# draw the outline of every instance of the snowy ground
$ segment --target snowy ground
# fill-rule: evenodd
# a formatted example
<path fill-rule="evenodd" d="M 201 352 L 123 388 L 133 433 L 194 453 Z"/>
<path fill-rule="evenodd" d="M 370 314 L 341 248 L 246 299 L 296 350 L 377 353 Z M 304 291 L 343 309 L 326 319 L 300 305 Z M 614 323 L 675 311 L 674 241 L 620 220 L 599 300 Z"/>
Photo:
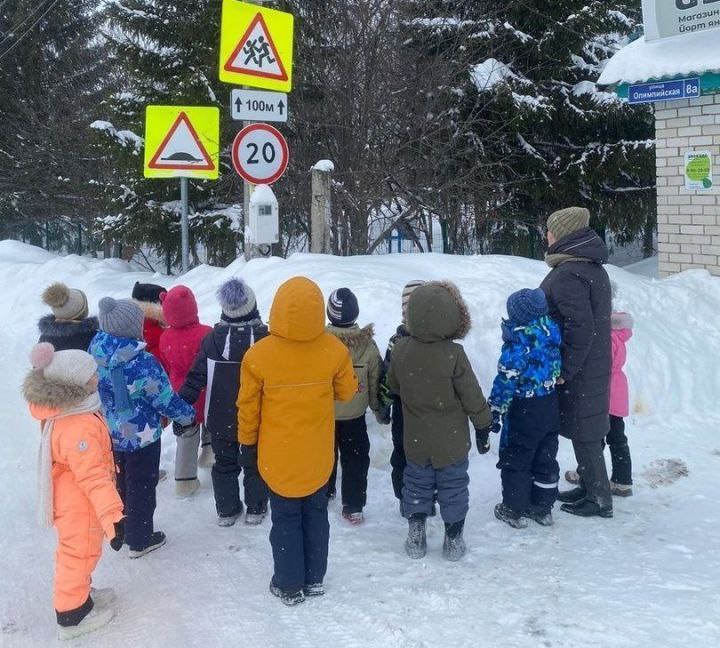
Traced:
<path fill-rule="evenodd" d="M 366 525 L 351 529 L 340 520 L 338 502 L 331 505 L 331 545 L 326 597 L 289 610 L 266 592 L 271 573 L 268 520 L 261 528 L 216 527 L 208 472 L 202 471 L 203 490 L 191 501 L 174 500 L 171 481 L 160 484 L 156 525 L 169 536 L 167 547 L 137 562 L 107 551 L 96 573 L 96 585 L 117 588 L 119 614 L 107 629 L 72 645 L 139 648 L 238 645 L 273 648 L 314 646 L 433 648 L 441 646 L 654 648 L 720 645 L 720 510 L 717 499 L 720 482 L 720 370 L 720 280 L 696 270 L 661 282 L 609 268 L 620 289 L 620 305 L 634 313 L 637 322 L 628 371 L 634 395 L 628 427 L 635 466 L 635 498 L 617 501 L 614 520 L 583 520 L 556 512 L 556 527 L 513 530 L 495 521 L 491 512 L 500 495 L 495 446 L 488 456 L 471 455 L 471 509 L 467 524 L 468 555 L 459 565 L 441 559 L 442 523 L 431 520 L 428 556 L 414 563 L 403 555 L 405 523 L 399 516 L 389 481 L 390 430 L 371 425 L 372 455 Z M 102 295 L 127 296 L 136 280 L 176 283 L 170 278 L 133 272 L 122 262 L 56 256 L 12 241 L 0 242 L 0 364 L 5 372 L 2 418 L 5 444 L 0 457 L 2 580 L 0 587 L 0 647 L 53 646 L 55 629 L 51 600 L 53 533 L 37 529 L 34 519 L 35 463 L 38 433 L 18 392 L 43 308 L 38 295 L 48 282 L 59 279 L 86 290 L 93 306 Z M 541 263 L 516 258 L 419 255 L 343 259 L 297 255 L 288 260 L 239 262 L 224 270 L 201 266 L 182 280 L 199 294 L 203 322 L 212 323 L 220 313 L 212 294 L 222 279 L 238 273 L 254 285 L 264 315 L 280 282 L 299 273 L 317 280 L 325 293 L 346 284 L 359 295 L 363 323 L 374 321 L 383 348 L 399 317 L 401 286 L 410 279 L 451 278 L 457 282 L 471 305 L 476 326 L 465 344 L 483 386 L 490 388 L 500 340 L 498 324 L 506 295 L 516 288 L 537 285 L 547 270 Z M 172 436 L 164 437 L 163 466 L 171 471 L 174 450 Z M 568 443 L 560 449 L 563 470 L 573 466 Z"/>

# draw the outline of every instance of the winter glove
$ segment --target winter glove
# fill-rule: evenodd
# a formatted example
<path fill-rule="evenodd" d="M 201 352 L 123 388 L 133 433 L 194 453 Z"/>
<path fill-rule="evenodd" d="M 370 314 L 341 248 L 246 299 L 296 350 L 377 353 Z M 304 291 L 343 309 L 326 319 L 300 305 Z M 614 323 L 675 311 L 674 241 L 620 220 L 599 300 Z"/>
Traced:
<path fill-rule="evenodd" d="M 377 422 L 381 425 L 387 425 L 391 423 L 391 411 L 389 406 L 387 406 L 382 409 L 374 412 Z"/>
<path fill-rule="evenodd" d="M 110 540 L 110 545 L 113 550 L 117 552 L 121 549 L 124 543 L 124 539 L 125 533 L 124 524 L 125 518 L 123 518 L 114 524 L 115 534 L 114 538 Z"/>
<path fill-rule="evenodd" d="M 476 429 L 476 444 L 478 452 L 482 455 L 490 451 L 489 435 L 491 431 L 491 426 L 488 426 L 480 430 Z"/>
<path fill-rule="evenodd" d="M 498 434 L 502 431 L 502 417 L 499 411 L 492 411 L 493 419 L 491 426 L 491 432 Z"/>
<path fill-rule="evenodd" d="M 194 429 L 195 425 L 194 423 L 186 426 L 184 426 L 176 422 L 173 422 L 173 434 L 178 437 L 184 436 L 188 431 Z"/>
<path fill-rule="evenodd" d="M 258 455 L 257 454 L 257 445 L 241 445 L 240 450 L 239 463 L 242 468 L 247 469 L 257 468 Z"/>

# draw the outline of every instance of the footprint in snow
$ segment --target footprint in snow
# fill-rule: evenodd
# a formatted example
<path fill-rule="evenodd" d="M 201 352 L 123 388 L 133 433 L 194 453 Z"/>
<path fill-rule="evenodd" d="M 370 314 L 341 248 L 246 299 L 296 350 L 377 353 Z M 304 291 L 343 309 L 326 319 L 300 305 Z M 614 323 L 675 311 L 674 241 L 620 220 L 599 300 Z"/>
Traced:
<path fill-rule="evenodd" d="M 671 485 L 679 479 L 688 476 L 689 472 L 687 464 L 682 459 L 659 459 L 651 462 L 641 474 L 652 488 Z"/>

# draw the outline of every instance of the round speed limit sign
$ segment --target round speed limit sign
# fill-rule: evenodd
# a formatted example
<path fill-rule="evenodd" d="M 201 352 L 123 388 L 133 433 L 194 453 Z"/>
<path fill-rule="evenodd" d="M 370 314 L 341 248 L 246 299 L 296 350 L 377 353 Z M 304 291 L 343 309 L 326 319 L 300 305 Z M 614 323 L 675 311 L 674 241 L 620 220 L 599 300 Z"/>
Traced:
<path fill-rule="evenodd" d="M 235 170 L 243 179 L 253 184 L 265 184 L 269 185 L 277 181 L 283 174 L 287 167 L 289 159 L 289 151 L 287 143 L 283 136 L 276 128 L 264 123 L 256 123 L 245 127 L 237 135 L 234 140 L 232 150 L 232 159 Z"/>

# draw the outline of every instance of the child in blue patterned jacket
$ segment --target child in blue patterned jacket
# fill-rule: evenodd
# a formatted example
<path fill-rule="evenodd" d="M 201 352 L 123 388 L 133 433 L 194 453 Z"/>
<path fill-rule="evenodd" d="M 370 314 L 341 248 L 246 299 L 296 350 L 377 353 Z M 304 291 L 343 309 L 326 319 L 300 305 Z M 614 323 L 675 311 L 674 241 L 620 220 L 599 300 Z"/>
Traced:
<path fill-rule="evenodd" d="M 155 492 L 158 480 L 163 415 L 185 427 L 191 425 L 195 417 L 194 408 L 174 393 L 166 373 L 157 359 L 146 350 L 143 340 L 143 311 L 135 302 L 104 297 L 100 302 L 100 330 L 91 343 L 89 352 L 96 360 L 100 379 L 99 390 L 103 412 L 110 430 L 117 471 L 117 486 L 125 508 L 125 541 L 129 546 L 131 558 L 138 558 L 163 545 L 166 539 L 164 532 L 153 530 L 153 517 L 156 504 Z"/>
<path fill-rule="evenodd" d="M 556 459 L 560 425 L 558 396 L 555 388 L 561 372 L 561 331 L 549 317 L 547 301 L 542 290 L 523 289 L 511 295 L 507 300 L 508 319 L 502 321 L 503 347 L 489 402 L 493 413 L 493 432 L 501 432 L 498 467 L 501 471 L 503 502 L 495 506 L 495 516 L 515 528 L 527 527 L 527 517 L 546 527 L 552 524 L 551 509 L 557 497 L 559 467 Z"/>

